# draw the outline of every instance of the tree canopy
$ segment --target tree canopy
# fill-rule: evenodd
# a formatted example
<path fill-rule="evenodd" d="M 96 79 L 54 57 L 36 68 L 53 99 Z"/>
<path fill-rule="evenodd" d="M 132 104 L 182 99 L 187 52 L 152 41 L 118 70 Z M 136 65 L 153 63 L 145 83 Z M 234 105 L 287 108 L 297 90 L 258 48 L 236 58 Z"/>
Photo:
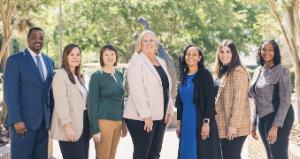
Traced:
<path fill-rule="evenodd" d="M 257 0 L 253 1 L 247 0 L 211 0 L 207 1 L 193 0 L 183 0 L 179 1 L 165 0 L 156 1 L 146 0 L 141 1 L 137 0 L 132 0 L 128 1 L 122 0 L 75 0 L 71 1 L 63 1 L 55 3 L 46 2 L 37 14 L 31 13 L 34 18 L 33 23 L 43 27 L 46 32 L 47 39 L 45 47 L 52 57 L 58 59 L 60 28 L 62 27 L 62 32 L 63 46 L 69 43 L 78 43 L 82 48 L 84 53 L 95 55 L 99 52 L 99 48 L 108 42 L 115 45 L 118 49 L 122 62 L 128 62 L 133 52 L 135 45 L 135 40 L 134 35 L 141 32 L 144 29 L 135 21 L 141 16 L 145 17 L 149 22 L 153 31 L 156 33 L 160 41 L 167 49 L 172 56 L 176 59 L 185 45 L 192 43 L 198 45 L 203 52 L 207 61 L 211 63 L 214 59 L 215 51 L 219 42 L 225 39 L 230 39 L 234 41 L 241 52 L 249 53 L 252 46 L 256 46 L 262 39 L 266 33 L 271 33 L 265 27 L 263 21 L 269 18 L 267 16 L 269 13 L 267 1 Z M 62 26 L 59 25 L 59 5 L 62 5 Z M 97 57 L 85 61 L 97 61 Z M 271 29 L 275 34 L 277 29 Z"/>

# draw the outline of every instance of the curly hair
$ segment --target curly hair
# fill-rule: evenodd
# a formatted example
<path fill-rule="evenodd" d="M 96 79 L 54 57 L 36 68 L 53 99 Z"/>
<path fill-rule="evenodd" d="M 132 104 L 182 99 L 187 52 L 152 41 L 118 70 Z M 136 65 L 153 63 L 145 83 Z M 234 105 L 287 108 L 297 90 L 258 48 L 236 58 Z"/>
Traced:
<path fill-rule="evenodd" d="M 265 62 L 262 56 L 261 51 L 264 43 L 270 43 L 272 46 L 274 50 L 274 57 L 273 61 L 275 65 L 280 64 L 281 62 L 280 50 L 278 45 L 275 40 L 265 40 L 261 42 L 256 54 L 256 60 L 258 65 L 262 66 L 266 63 Z"/>
<path fill-rule="evenodd" d="M 183 49 L 182 53 L 179 58 L 180 74 L 179 78 L 182 82 L 185 73 L 188 72 L 188 69 L 185 59 L 186 54 L 189 48 L 193 47 L 197 48 L 199 55 L 200 57 L 201 55 L 201 59 L 202 60 L 198 61 L 198 68 L 202 68 L 206 67 L 204 65 L 204 59 L 202 51 L 194 44 L 189 44 Z"/>

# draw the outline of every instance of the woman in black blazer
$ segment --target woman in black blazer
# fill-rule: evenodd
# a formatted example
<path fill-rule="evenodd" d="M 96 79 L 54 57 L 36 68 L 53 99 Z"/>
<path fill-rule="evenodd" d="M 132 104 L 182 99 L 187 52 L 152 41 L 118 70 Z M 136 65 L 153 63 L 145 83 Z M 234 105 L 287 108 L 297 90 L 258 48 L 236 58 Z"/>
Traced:
<path fill-rule="evenodd" d="M 182 57 L 180 61 L 181 71 L 181 86 L 179 87 L 175 105 L 177 108 L 177 128 L 176 133 L 180 140 L 178 158 L 181 159 L 221 159 L 221 154 L 219 142 L 217 125 L 215 119 L 215 95 L 213 81 L 211 74 L 204 66 L 204 59 L 201 51 L 194 44 L 190 44 L 184 49 Z"/>

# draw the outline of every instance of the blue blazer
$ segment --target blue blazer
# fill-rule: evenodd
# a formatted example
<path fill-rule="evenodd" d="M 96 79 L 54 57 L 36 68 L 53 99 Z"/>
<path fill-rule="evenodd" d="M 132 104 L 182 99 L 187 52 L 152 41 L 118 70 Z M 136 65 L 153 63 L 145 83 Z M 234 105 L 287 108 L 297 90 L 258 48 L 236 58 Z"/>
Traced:
<path fill-rule="evenodd" d="M 47 130 L 50 124 L 50 120 L 53 108 L 53 99 L 51 86 L 53 75 L 54 63 L 50 58 L 43 54 L 43 58 L 47 68 L 47 78 L 44 82 L 40 75 L 37 67 L 27 48 L 23 51 L 13 55 L 8 58 L 4 76 L 4 100 L 7 106 L 8 110 L 8 125 L 12 125 L 17 122 L 23 121 L 25 124 L 27 129 L 31 130 L 35 130 L 39 128 L 43 121 Z"/>

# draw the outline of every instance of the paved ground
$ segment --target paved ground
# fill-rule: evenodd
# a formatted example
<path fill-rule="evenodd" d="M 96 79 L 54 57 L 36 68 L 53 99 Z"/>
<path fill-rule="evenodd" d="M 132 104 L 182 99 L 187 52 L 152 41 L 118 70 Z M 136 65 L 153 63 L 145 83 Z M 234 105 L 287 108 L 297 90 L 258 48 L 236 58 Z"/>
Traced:
<path fill-rule="evenodd" d="M 165 136 L 162 150 L 161 155 L 161 159 L 176 159 L 177 157 L 178 143 L 178 139 L 176 136 L 175 129 L 170 129 L 166 132 Z M 244 145 L 242 155 L 242 159 L 266 159 L 265 154 L 264 148 L 261 143 L 261 141 L 256 141 L 248 137 Z M 129 133 L 128 136 L 124 138 L 122 138 L 119 144 L 118 149 L 116 156 L 116 159 L 131 159 L 133 150 L 132 143 Z M 58 145 L 57 141 L 53 141 L 53 156 L 57 159 L 62 159 L 61 153 Z M 290 145 L 289 149 L 292 150 L 293 153 L 298 152 L 298 157 L 290 156 L 291 158 L 296 159 L 300 157 L 299 151 L 299 147 L 295 145 Z M 91 139 L 90 146 L 90 159 L 94 159 L 95 157 L 95 151 L 94 144 Z M 293 102 L 295 102 L 295 94 L 292 99 Z M 297 112 L 298 112 L 296 108 L 295 110 L 296 114 L 296 118 L 298 116 Z"/>
<path fill-rule="evenodd" d="M 178 139 L 176 136 L 175 129 L 170 129 L 166 132 L 165 136 L 162 150 L 161 155 L 161 159 L 177 159 L 178 143 Z M 264 148 L 260 140 L 257 141 L 253 139 L 249 136 L 246 141 L 243 148 L 242 155 L 242 159 L 266 159 L 266 156 Z M 129 134 L 127 137 L 121 139 L 120 143 L 119 144 L 116 159 L 131 159 L 133 150 L 132 143 L 130 136 Z M 54 141 L 53 148 L 53 156 L 58 159 L 62 159 L 62 158 L 58 145 L 56 141 Z M 95 153 L 94 144 L 91 139 L 90 146 L 90 159 L 94 159 L 95 157 Z M 299 151 L 299 147 L 295 145 L 290 145 L 289 149 L 292 150 L 293 154 L 297 154 L 294 152 L 299 152 Z M 300 155 L 300 152 L 297 157 L 294 155 L 289 157 L 295 159 L 299 159 Z M 297 109 L 295 109 L 296 116 L 298 116 L 297 111 Z M 295 99 L 293 98 L 292 102 L 295 102 Z"/>
<path fill-rule="evenodd" d="M 170 130 L 168 130 L 165 135 L 163 146 L 161 154 L 161 159 L 176 159 L 177 157 L 178 144 L 178 140 L 174 129 Z M 116 156 L 116 159 L 132 159 L 132 153 L 133 151 L 132 142 L 129 134 L 127 137 L 121 139 L 120 143 L 119 144 Z M 53 156 L 58 159 L 62 159 L 62 158 L 58 144 L 55 140 L 53 146 Z M 94 144 L 91 139 L 90 146 L 90 159 L 94 159 L 95 157 L 95 153 Z M 242 154 L 243 155 L 243 159 L 248 159 L 247 154 L 246 154 L 248 147 L 246 143 Z"/>
<path fill-rule="evenodd" d="M 175 159 L 177 158 L 178 140 L 175 133 L 175 130 L 168 130 L 165 135 L 162 152 L 161 153 L 161 159 Z M 121 138 L 120 142 L 118 146 L 117 154 L 116 155 L 116 159 L 132 159 L 133 146 L 131 138 L 129 134 L 124 138 Z M 55 140 L 53 143 L 53 157 L 57 158 L 58 159 L 62 159 L 61 153 L 57 142 Z M 91 139 L 90 146 L 90 154 L 89 158 L 92 159 L 96 158 L 95 157 L 95 151 L 94 144 Z"/>

